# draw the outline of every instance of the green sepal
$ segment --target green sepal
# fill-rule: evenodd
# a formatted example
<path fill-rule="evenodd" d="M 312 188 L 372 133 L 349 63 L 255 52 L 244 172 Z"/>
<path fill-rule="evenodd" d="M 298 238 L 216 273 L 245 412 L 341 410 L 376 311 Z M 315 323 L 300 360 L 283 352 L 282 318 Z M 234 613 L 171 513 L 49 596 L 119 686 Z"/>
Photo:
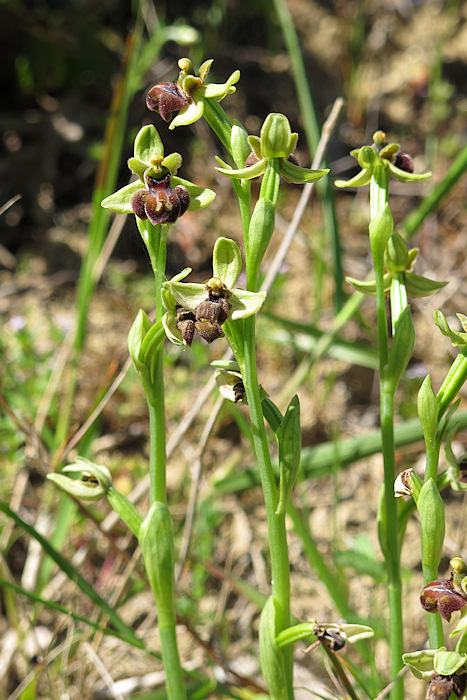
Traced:
<path fill-rule="evenodd" d="M 354 188 L 365 186 L 369 184 L 371 180 L 372 174 L 372 169 L 364 169 L 348 180 L 336 180 L 334 183 L 336 187 L 341 188 Z"/>
<path fill-rule="evenodd" d="M 461 351 L 467 346 L 467 332 L 456 332 L 451 330 L 444 315 L 439 310 L 435 310 L 433 318 L 435 323 L 443 334 L 449 338 L 454 346 L 458 346 Z M 465 316 L 458 313 L 457 316 L 464 328 L 464 322 Z"/>
<path fill-rule="evenodd" d="M 315 170 L 301 167 L 285 159 L 281 159 L 279 165 L 279 170 L 281 175 L 287 182 L 295 184 L 302 184 L 315 181 L 321 178 L 329 172 L 329 169 Z"/>
<path fill-rule="evenodd" d="M 466 652 L 467 654 L 467 632 L 464 632 L 459 639 L 456 644 L 455 649 L 456 652 L 465 654 Z M 453 636 L 451 632 L 450 637 L 452 637 Z M 462 610 L 461 613 L 462 615 Z M 467 624 L 467 619 L 466 622 Z"/>
<path fill-rule="evenodd" d="M 164 503 L 156 501 L 151 507 L 140 527 L 138 540 L 142 552 L 146 570 L 157 607 L 159 622 L 159 627 L 167 626 L 175 623 L 174 594 L 174 554 L 172 518 L 168 509 Z"/>
<path fill-rule="evenodd" d="M 236 243 L 231 239 L 220 237 L 216 240 L 213 251 L 213 277 L 220 278 L 225 285 L 229 290 L 233 288 L 242 269 L 242 261 L 240 249 Z"/>
<path fill-rule="evenodd" d="M 353 623 L 320 623 L 315 620 L 310 619 L 308 623 L 301 623 L 280 631 L 276 638 L 276 642 L 280 649 L 304 639 L 316 636 L 313 631 L 318 627 L 322 630 L 328 630 L 336 632 L 347 642 L 351 644 L 374 636 L 374 631 L 370 626 Z"/>
<path fill-rule="evenodd" d="M 164 148 L 157 129 L 151 124 L 142 127 L 135 138 L 134 147 L 134 158 L 144 163 L 147 163 L 147 167 L 155 161 L 159 159 L 162 160 L 164 156 Z"/>
<path fill-rule="evenodd" d="M 287 678 L 285 665 L 285 661 L 283 653 L 276 643 L 276 636 L 277 632 L 276 627 L 276 604 L 274 599 L 271 595 L 267 600 L 261 613 L 259 628 L 260 658 L 262 672 L 269 692 L 272 700 L 283 700 L 287 695 Z"/>
<path fill-rule="evenodd" d="M 279 158 L 287 158 L 291 154 L 296 143 L 296 139 L 292 142 L 292 134 L 289 120 L 282 113 L 270 113 L 266 118 L 262 126 L 260 134 L 261 146 L 261 153 L 263 157 L 268 159 Z"/>
<path fill-rule="evenodd" d="M 275 225 L 275 207 L 272 201 L 266 197 L 262 197 L 257 202 L 252 215 L 248 232 L 248 251 L 246 264 L 249 273 L 251 271 L 255 278 L 274 231 Z"/>
<path fill-rule="evenodd" d="M 427 375 L 421 386 L 418 394 L 417 407 L 419 418 L 422 428 L 426 445 L 434 445 L 439 424 L 438 416 L 439 412 L 439 405 L 432 388 L 430 375 Z"/>
<path fill-rule="evenodd" d="M 143 518 L 134 505 L 126 496 L 111 486 L 107 492 L 106 497 L 110 505 L 115 512 L 135 536 L 139 538 L 140 527 L 143 521 Z"/>
<path fill-rule="evenodd" d="M 434 659 L 435 655 L 438 650 L 420 650 L 420 651 L 404 653 L 402 656 L 403 663 L 408 666 L 413 675 L 420 680 L 430 680 L 434 670 Z M 446 649 L 446 647 L 441 647 L 441 649 Z"/>
<path fill-rule="evenodd" d="M 360 166 L 363 170 L 367 169 L 371 169 L 378 165 L 381 165 L 381 159 L 375 151 L 373 147 L 369 146 L 362 146 L 358 151 L 357 159 Z"/>
<path fill-rule="evenodd" d="M 289 500 L 297 478 L 300 462 L 302 441 L 300 425 L 300 406 L 298 397 L 296 394 L 291 400 L 279 427 L 276 432 L 276 436 L 279 446 L 279 468 L 280 472 L 279 489 L 279 499 L 276 511 L 276 515 L 285 514 Z"/>
<path fill-rule="evenodd" d="M 465 637 L 467 634 L 467 607 L 464 607 L 461 611 L 461 616 L 455 628 L 451 632 L 449 636 L 452 638 L 463 632 Z M 467 646 L 467 639 L 463 643 L 464 647 Z M 457 644 L 456 649 L 457 651 Z"/>
<path fill-rule="evenodd" d="M 376 296 L 376 284 L 375 280 L 366 281 L 362 281 L 349 277 L 345 277 L 346 281 L 351 284 L 352 284 L 355 290 L 369 296 Z M 386 273 L 383 277 L 384 290 L 385 294 L 389 294 L 391 288 L 392 278 L 390 274 Z"/>
<path fill-rule="evenodd" d="M 182 108 L 174 119 L 169 123 L 169 129 L 172 130 L 178 126 L 187 126 L 199 120 L 204 115 L 204 101 L 200 99 L 195 101 L 191 101 L 187 106 Z"/>
<path fill-rule="evenodd" d="M 448 284 L 448 282 L 438 282 L 418 275 L 407 270 L 404 274 L 404 280 L 407 291 L 407 295 L 411 298 L 420 298 L 432 295 L 437 292 Z"/>
<path fill-rule="evenodd" d="M 383 379 L 385 387 L 391 393 L 395 392 L 402 376 L 403 375 L 412 356 L 415 344 L 415 332 L 411 315 L 410 308 L 407 306 L 399 317 L 389 354 L 389 360 L 383 372 Z"/>
<path fill-rule="evenodd" d="M 131 201 L 134 194 L 145 187 L 140 180 L 136 180 L 120 189 L 107 197 L 100 203 L 103 208 L 109 209 L 117 214 L 132 214 L 133 210 L 131 206 Z"/>
<path fill-rule="evenodd" d="M 422 565 L 428 567 L 437 567 L 440 561 L 442 552 L 445 530 L 445 518 L 444 505 L 434 480 L 431 478 L 423 485 L 418 499 L 417 506 L 420 515 L 421 533 L 421 555 Z"/>
<path fill-rule="evenodd" d="M 434 659 L 434 669 L 436 673 L 445 676 L 453 675 L 463 667 L 465 666 L 467 659 L 467 654 L 454 651 L 448 651 L 444 649 L 438 649 L 435 654 Z"/>
<path fill-rule="evenodd" d="M 383 209 L 374 217 L 370 223 L 369 228 L 370 245 L 375 266 L 378 269 L 382 269 L 384 262 L 384 253 L 389 240 L 393 232 L 393 220 L 388 203 L 386 203 Z"/>
<path fill-rule="evenodd" d="M 416 183 L 424 181 L 430 177 L 431 177 L 432 173 L 430 172 L 419 174 L 411 173 L 401 169 L 396 166 L 388 161 L 387 161 L 390 172 L 396 179 L 402 182 L 412 182 Z"/>
<path fill-rule="evenodd" d="M 400 150 L 399 144 L 391 143 L 383 147 L 379 152 L 380 157 L 390 161 L 390 162 L 394 162 L 397 155 Z"/>
<path fill-rule="evenodd" d="M 190 203 L 188 209 L 190 211 L 196 211 L 206 207 L 214 200 L 216 194 L 213 190 L 196 185 L 189 181 L 183 179 L 175 175 L 171 180 L 171 188 L 175 187 L 179 185 L 185 186 L 190 195 Z"/>
<path fill-rule="evenodd" d="M 221 167 L 222 168 L 217 167 L 216 170 L 220 173 L 232 179 L 244 179 L 249 180 L 261 176 L 265 172 L 267 164 L 267 160 L 263 158 L 252 165 L 248 167 L 235 170 L 231 168 Z"/>
<path fill-rule="evenodd" d="M 82 457 L 77 457 L 74 462 L 64 467 L 61 473 L 52 473 L 47 475 L 47 478 L 62 490 L 78 499 L 90 501 L 94 501 L 99 500 L 106 495 L 112 484 L 112 480 L 110 472 L 105 466 L 98 465 Z M 67 474 L 81 474 L 81 479 L 70 478 Z M 88 475 L 93 478 L 90 479 L 86 478 Z"/>

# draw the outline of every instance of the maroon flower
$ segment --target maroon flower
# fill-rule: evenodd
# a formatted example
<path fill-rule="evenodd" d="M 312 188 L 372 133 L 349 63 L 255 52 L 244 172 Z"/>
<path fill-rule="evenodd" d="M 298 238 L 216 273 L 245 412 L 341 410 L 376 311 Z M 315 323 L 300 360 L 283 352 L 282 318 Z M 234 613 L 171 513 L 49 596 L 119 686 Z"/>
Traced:
<path fill-rule="evenodd" d="M 173 188 L 170 187 L 171 178 L 171 174 L 169 173 L 160 180 L 150 176 L 146 176 L 147 189 L 138 190 L 133 196 L 131 202 L 131 206 L 135 214 L 141 219 L 148 219 L 154 225 L 166 223 L 174 223 L 178 217 L 183 215 L 188 208 L 190 201 L 190 196 L 188 190 L 184 187 L 180 185 Z"/>
<path fill-rule="evenodd" d="M 414 172 L 414 166 L 413 161 L 410 155 L 399 150 L 395 158 L 394 165 L 400 169 L 407 172 L 412 173 Z"/>
<path fill-rule="evenodd" d="M 452 613 L 460 610 L 467 605 L 467 599 L 459 591 L 455 589 L 451 579 L 436 580 L 431 582 L 424 587 L 421 593 L 420 600 L 422 607 L 429 612 L 434 612 L 438 611 L 443 619 L 449 621 Z"/>
<path fill-rule="evenodd" d="M 146 102 L 148 108 L 152 111 L 158 112 L 165 122 L 169 122 L 172 117 L 172 112 L 177 112 L 190 103 L 191 98 L 181 90 L 177 83 L 173 82 L 162 82 L 152 87 L 147 93 Z"/>

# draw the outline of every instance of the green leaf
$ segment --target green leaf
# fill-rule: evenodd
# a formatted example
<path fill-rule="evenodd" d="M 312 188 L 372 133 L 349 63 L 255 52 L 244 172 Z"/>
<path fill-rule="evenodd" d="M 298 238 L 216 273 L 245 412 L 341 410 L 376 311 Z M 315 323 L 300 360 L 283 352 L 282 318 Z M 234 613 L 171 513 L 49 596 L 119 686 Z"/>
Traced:
<path fill-rule="evenodd" d="M 275 207 L 273 203 L 270 199 L 263 197 L 258 200 L 254 209 L 251 219 L 248 232 L 248 244 L 247 269 L 252 269 L 254 277 L 257 273 L 274 231 L 275 225 Z"/>
<path fill-rule="evenodd" d="M 369 232 L 371 249 L 375 266 L 382 268 L 384 261 L 384 254 L 389 240 L 393 232 L 393 219 L 387 202 L 384 207 L 371 221 L 369 227 Z"/>
<path fill-rule="evenodd" d="M 407 306 L 399 317 L 389 355 L 389 360 L 387 365 L 384 369 L 383 380 L 388 391 L 395 392 L 402 376 L 403 375 L 412 356 L 415 344 L 415 332 L 410 311 L 410 307 Z"/>
<path fill-rule="evenodd" d="M 58 566 L 66 575 L 69 579 L 77 585 L 80 589 L 108 618 L 117 631 L 126 636 L 127 641 L 137 647 L 143 648 L 143 643 L 136 636 L 134 632 L 120 617 L 113 607 L 112 607 L 98 594 L 92 585 L 88 583 L 74 566 L 64 557 L 50 545 L 48 541 L 30 525 L 23 520 L 17 513 L 13 511 L 4 503 L 0 501 L 0 510 L 11 519 L 28 534 L 39 543 L 46 554 L 51 557 Z"/>
<path fill-rule="evenodd" d="M 174 552 L 172 519 L 167 506 L 163 503 L 156 501 L 151 507 L 146 517 L 140 527 L 139 536 L 139 543 L 142 551 L 146 569 L 158 611 L 159 625 L 163 627 L 166 623 L 175 624 L 174 595 Z"/>
<path fill-rule="evenodd" d="M 262 672 L 265 680 L 272 700 L 284 700 L 284 696 L 287 691 L 287 679 L 285 667 L 285 660 L 282 652 L 276 642 L 276 604 L 274 599 L 271 595 L 267 600 L 261 613 L 259 629 L 260 653 L 260 659 Z"/>
<path fill-rule="evenodd" d="M 438 419 L 439 409 L 439 405 L 432 389 L 430 375 L 427 375 L 420 388 L 418 395 L 417 408 L 425 439 L 426 445 L 434 444 L 439 423 Z"/>
<path fill-rule="evenodd" d="M 445 519 L 444 504 L 434 481 L 431 477 L 422 487 L 417 503 L 417 508 L 420 515 L 421 533 L 421 557 L 423 566 L 432 567 L 437 567 L 440 561 L 442 552 L 445 530 Z"/>
<path fill-rule="evenodd" d="M 231 134 L 231 148 L 232 156 L 237 167 L 238 168 L 243 168 L 246 160 L 250 154 L 251 150 L 248 139 L 248 133 L 240 123 L 234 119 Z"/>
<path fill-rule="evenodd" d="M 279 500 L 276 511 L 276 515 L 285 513 L 289 499 L 295 484 L 299 469 L 302 441 L 300 425 L 300 406 L 298 397 L 296 394 L 291 400 L 279 427 L 276 432 L 276 437 L 279 444 L 279 468 L 280 472 L 279 491 Z"/>

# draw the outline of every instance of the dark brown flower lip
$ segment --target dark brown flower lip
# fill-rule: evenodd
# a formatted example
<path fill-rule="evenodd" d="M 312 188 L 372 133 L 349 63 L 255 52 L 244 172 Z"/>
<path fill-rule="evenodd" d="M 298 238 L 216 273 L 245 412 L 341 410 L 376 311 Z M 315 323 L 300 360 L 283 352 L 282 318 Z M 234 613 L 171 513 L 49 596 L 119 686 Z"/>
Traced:
<path fill-rule="evenodd" d="M 420 597 L 420 601 L 423 608 L 428 612 L 439 612 L 442 618 L 449 621 L 452 613 L 458 611 L 467 606 L 467 597 L 461 594 L 454 586 L 451 578 L 432 581 L 423 588 Z"/>
<path fill-rule="evenodd" d="M 136 216 L 143 220 L 148 219 L 154 225 L 166 223 L 173 223 L 186 212 L 190 203 L 190 196 L 188 190 L 183 186 L 179 185 L 173 188 L 170 187 L 171 175 L 169 173 L 159 180 L 151 176 L 146 176 L 147 189 L 138 190 L 133 196 L 131 202 L 131 206 Z"/>
<path fill-rule="evenodd" d="M 149 110 L 158 112 L 164 121 L 168 122 L 171 120 L 173 112 L 177 112 L 190 103 L 191 98 L 182 91 L 176 82 L 162 82 L 153 86 L 148 92 L 146 98 L 146 104 Z"/>

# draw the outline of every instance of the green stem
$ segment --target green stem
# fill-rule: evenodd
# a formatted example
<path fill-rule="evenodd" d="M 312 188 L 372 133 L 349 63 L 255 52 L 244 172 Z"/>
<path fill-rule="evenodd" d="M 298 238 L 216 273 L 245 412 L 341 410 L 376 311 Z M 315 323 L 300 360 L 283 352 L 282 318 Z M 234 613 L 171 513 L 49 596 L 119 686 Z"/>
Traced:
<path fill-rule="evenodd" d="M 253 316 L 244 320 L 244 360 L 241 369 L 249 407 L 254 447 L 262 484 L 265 501 L 271 562 L 272 593 L 277 605 L 276 629 L 279 633 L 290 625 L 290 576 L 285 518 L 285 514 L 277 515 L 278 493 L 274 473 L 272 467 L 265 428 L 261 399 L 257 375 L 255 340 L 255 317 Z M 288 683 L 287 696 L 284 700 L 293 700 L 293 647 L 283 650 Z"/>
<path fill-rule="evenodd" d="M 382 257 L 374 260 L 376 289 L 376 303 L 379 361 L 380 379 L 380 416 L 383 462 L 384 466 L 384 499 L 385 511 L 384 534 L 385 544 L 383 548 L 388 574 L 389 635 L 390 651 L 390 671 L 391 679 L 395 678 L 402 667 L 403 639 L 402 600 L 402 588 L 400 570 L 400 556 L 397 523 L 397 504 L 394 494 L 395 463 L 394 420 L 394 393 L 385 386 L 384 376 L 389 357 L 389 346 L 384 286 L 384 262 Z M 388 200 L 389 180 L 387 168 L 375 168 L 370 185 L 370 211 L 372 220 L 385 206 Z M 404 694 L 402 678 L 393 688 L 390 697 L 394 700 L 403 700 Z"/>
<path fill-rule="evenodd" d="M 436 397 L 440 406 L 439 413 L 439 420 L 445 414 L 452 402 L 467 379 L 467 348 L 463 348 L 459 353 L 452 364 L 450 369 L 438 392 Z"/>
<path fill-rule="evenodd" d="M 161 642 L 162 656 L 164 667 L 166 671 L 166 687 L 169 700 L 184 700 L 186 697 L 186 691 L 178 651 L 176 635 L 176 620 L 170 621 L 170 624 L 164 624 L 160 619 L 160 612 L 158 625 Z"/>

